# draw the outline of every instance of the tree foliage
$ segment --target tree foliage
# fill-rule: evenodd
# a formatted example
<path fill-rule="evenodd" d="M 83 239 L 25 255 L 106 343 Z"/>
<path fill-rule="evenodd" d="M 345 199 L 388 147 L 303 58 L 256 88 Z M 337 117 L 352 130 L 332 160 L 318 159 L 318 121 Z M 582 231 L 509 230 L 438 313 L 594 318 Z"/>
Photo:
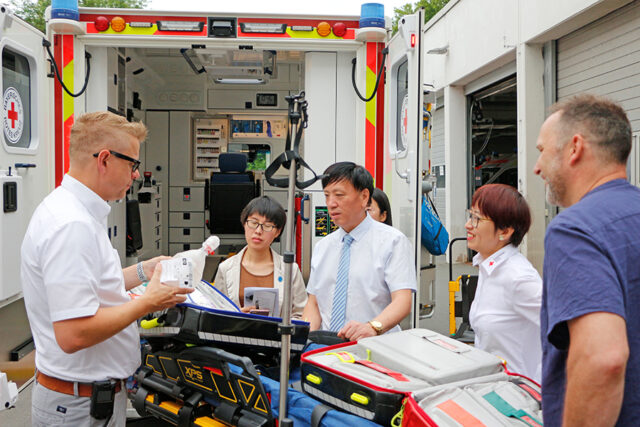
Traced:
<path fill-rule="evenodd" d="M 45 22 L 44 17 L 45 9 L 51 4 L 51 0 L 11 0 L 11 4 L 15 10 L 15 14 L 25 21 L 32 25 L 41 31 L 45 33 Z M 94 7 L 117 8 L 145 8 L 150 0 L 79 0 L 79 7 Z"/>
<path fill-rule="evenodd" d="M 420 0 L 412 4 L 408 3 L 399 8 L 394 8 L 394 15 L 392 25 L 394 35 L 398 29 L 398 23 L 401 17 L 407 15 L 415 13 L 420 7 L 424 8 L 425 22 L 427 22 L 441 10 L 450 0 Z"/>

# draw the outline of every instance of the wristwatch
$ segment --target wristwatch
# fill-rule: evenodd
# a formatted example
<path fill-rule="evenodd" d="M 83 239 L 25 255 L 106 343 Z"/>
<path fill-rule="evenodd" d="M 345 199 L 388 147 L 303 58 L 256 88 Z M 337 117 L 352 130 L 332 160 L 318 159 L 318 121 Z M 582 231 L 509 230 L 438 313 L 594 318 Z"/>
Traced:
<path fill-rule="evenodd" d="M 380 335 L 381 334 L 383 330 L 383 326 L 381 322 L 376 320 L 370 320 L 368 323 L 375 331 L 377 335 Z"/>

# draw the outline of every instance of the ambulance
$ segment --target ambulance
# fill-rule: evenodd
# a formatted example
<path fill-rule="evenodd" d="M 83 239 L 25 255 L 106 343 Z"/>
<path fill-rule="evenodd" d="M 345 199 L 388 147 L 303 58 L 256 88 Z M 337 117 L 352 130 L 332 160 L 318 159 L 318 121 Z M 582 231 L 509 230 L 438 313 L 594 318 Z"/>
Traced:
<path fill-rule="evenodd" d="M 336 161 L 353 161 L 369 169 L 377 186 L 390 196 L 394 225 L 414 243 L 416 276 L 421 276 L 421 266 L 431 262 L 420 245 L 420 209 L 423 189 L 430 183 L 428 112 L 435 99 L 422 82 L 422 12 L 400 18 L 399 30 L 393 37 L 388 26 L 361 26 L 361 16 L 318 16 L 187 12 L 123 9 L 80 8 L 78 20 L 49 18 L 45 35 L 19 19 L 7 5 L 0 5 L 0 47 L 2 54 L 3 131 L 1 135 L 0 187 L 3 209 L 0 214 L 0 322 L 12 325 L 11 337 L 3 337 L 2 346 L 18 355 L 28 352 L 30 332 L 22 301 L 19 273 L 21 240 L 35 207 L 60 183 L 69 166 L 69 134 L 75 118 L 82 113 L 107 110 L 146 124 L 150 132 L 140 151 L 142 179 L 134 185 L 127 199 L 139 201 L 140 238 L 128 237 L 143 244 L 127 249 L 128 200 L 113 202 L 107 230 L 124 266 L 161 254 L 170 255 L 199 246 L 211 232 L 222 238 L 217 260 L 242 247 L 244 238 L 220 220 L 211 207 L 232 203 L 233 195 L 215 195 L 211 178 L 220 172 L 220 154 L 244 152 L 258 189 L 287 206 L 287 190 L 268 184 L 263 169 L 285 150 L 289 125 L 287 96 L 303 93 L 309 107 L 299 153 L 317 174 Z M 307 279 L 313 245 L 335 227 L 329 219 L 320 181 L 300 192 L 297 259 Z M 415 328 L 433 307 L 433 281 L 420 278 L 410 318 L 403 325 Z M 312 178 L 312 172 L 300 169 L 300 179 Z M 282 168 L 275 176 L 287 176 Z"/>

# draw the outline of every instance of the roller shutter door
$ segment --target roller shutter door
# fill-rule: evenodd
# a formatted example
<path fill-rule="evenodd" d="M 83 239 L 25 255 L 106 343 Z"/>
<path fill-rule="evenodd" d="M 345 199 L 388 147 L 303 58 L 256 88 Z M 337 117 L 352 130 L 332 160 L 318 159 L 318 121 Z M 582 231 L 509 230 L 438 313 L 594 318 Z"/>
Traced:
<path fill-rule="evenodd" d="M 629 181 L 640 187 L 640 4 L 640 0 L 633 2 L 586 26 L 558 40 L 557 47 L 557 96 L 559 100 L 581 93 L 590 93 L 606 96 L 620 103 L 626 111 L 633 129 L 633 145 L 628 164 Z"/>
<path fill-rule="evenodd" d="M 621 103 L 627 112 L 634 131 L 640 131 L 640 1 L 635 1 L 558 40 L 557 49 L 557 96 L 559 100 L 581 93 L 590 93 L 606 96 Z"/>

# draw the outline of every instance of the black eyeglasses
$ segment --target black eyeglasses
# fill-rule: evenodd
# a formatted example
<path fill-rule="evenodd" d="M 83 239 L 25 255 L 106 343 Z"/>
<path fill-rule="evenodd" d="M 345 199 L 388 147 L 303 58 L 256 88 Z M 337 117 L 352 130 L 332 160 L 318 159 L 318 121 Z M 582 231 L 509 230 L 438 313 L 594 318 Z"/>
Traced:
<path fill-rule="evenodd" d="M 246 221 L 246 225 L 251 229 L 255 230 L 259 227 L 261 227 L 264 232 L 270 232 L 276 229 L 276 227 L 274 224 L 264 223 L 264 224 L 252 219 L 250 219 Z"/>
<path fill-rule="evenodd" d="M 128 156 L 112 150 L 108 150 L 110 154 L 116 157 L 127 161 L 132 162 L 132 168 L 131 172 L 134 173 L 138 170 L 141 163 L 140 160 L 138 160 Z M 93 158 L 94 157 L 98 158 L 99 152 L 93 154 Z"/>

